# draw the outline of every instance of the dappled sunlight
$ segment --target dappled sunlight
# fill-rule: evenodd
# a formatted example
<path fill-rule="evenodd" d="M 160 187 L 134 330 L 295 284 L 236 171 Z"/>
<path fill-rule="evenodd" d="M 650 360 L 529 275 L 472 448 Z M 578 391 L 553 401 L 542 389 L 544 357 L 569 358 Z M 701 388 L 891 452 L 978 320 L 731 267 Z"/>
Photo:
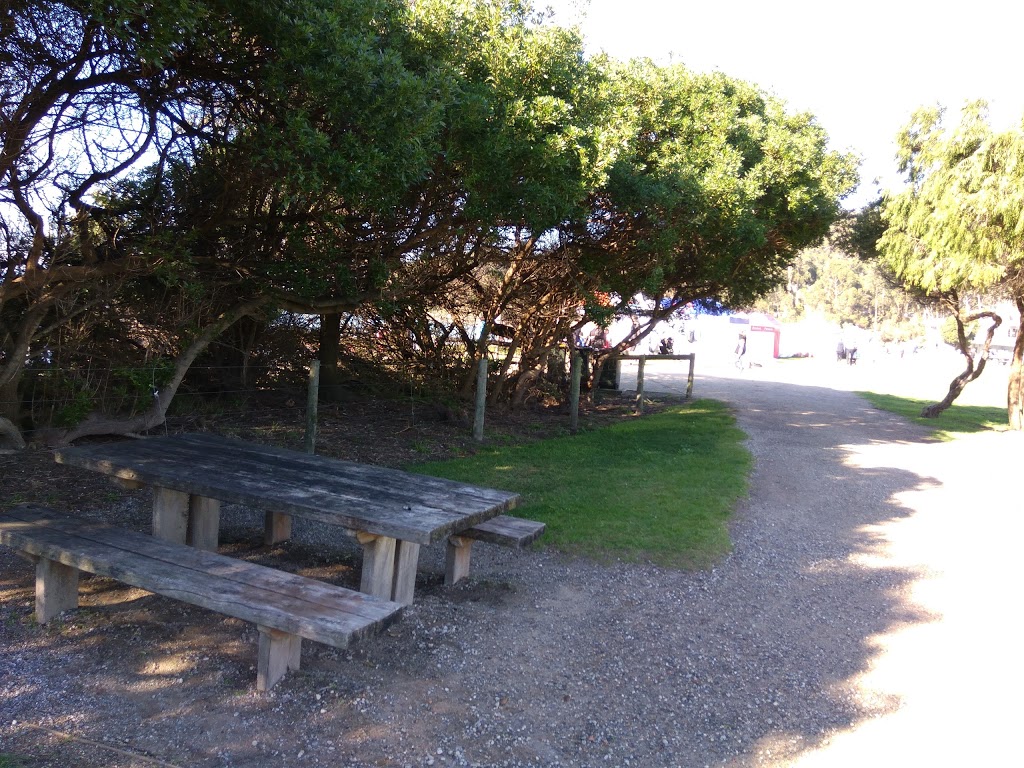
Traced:
<path fill-rule="evenodd" d="M 761 547 L 781 529 L 789 539 L 813 539 L 800 547 L 808 552 L 793 581 L 776 584 L 772 602 L 812 613 L 793 617 L 806 631 L 789 651 L 815 669 L 813 682 L 804 689 L 804 700 L 784 696 L 775 727 L 765 727 L 729 765 L 824 766 L 980 764 L 966 756 L 950 762 L 939 733 L 991 733 L 985 721 L 1010 734 L 1004 694 L 1024 684 L 1013 639 L 1015 564 L 1023 519 L 995 490 L 1017 475 L 1015 464 L 1024 453 L 1024 437 L 993 431 L 959 435 L 949 443 L 933 439 L 928 429 L 876 408 L 854 394 L 861 390 L 915 392 L 932 373 L 909 365 L 851 371 L 816 362 L 741 372 L 703 368 L 698 361 L 695 395 L 725 401 L 732 406 L 757 458 L 751 505 L 758 520 L 772 521 L 767 531 L 754 524 Z M 822 730 L 792 726 L 809 709 L 829 713 L 830 727 Z M 681 387 L 682 376 L 665 375 L 668 389 Z M 740 529 L 737 557 L 742 557 L 746 534 Z M 949 380 L 938 379 L 940 397 Z"/>
<path fill-rule="evenodd" d="M 895 514 L 858 526 L 864 545 L 850 555 L 848 565 L 878 572 L 900 570 L 911 576 L 900 588 L 891 591 L 893 623 L 865 639 L 866 667 L 847 681 L 862 701 L 888 705 L 889 711 L 836 730 L 825 742 L 785 765 L 813 768 L 817 766 L 994 764 L 986 761 L 1005 757 L 986 739 L 936 738 L 941 734 L 1010 733 L 1020 726 L 1004 696 L 1015 696 L 1024 682 L 1016 632 L 1017 551 L 1024 524 L 1009 503 L 1001 503 L 985 488 L 1014 476 L 1022 436 L 992 433 L 962 437 L 951 443 L 861 444 L 839 446 L 845 454 L 844 465 L 863 473 L 901 471 L 918 480 L 891 494 L 885 503 Z"/>

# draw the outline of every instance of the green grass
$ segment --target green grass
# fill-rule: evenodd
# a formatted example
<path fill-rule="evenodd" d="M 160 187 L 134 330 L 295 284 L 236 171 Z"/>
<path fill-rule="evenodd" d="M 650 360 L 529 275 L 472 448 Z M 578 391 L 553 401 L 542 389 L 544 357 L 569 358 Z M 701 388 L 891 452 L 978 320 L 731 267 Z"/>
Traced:
<path fill-rule="evenodd" d="M 738 500 L 746 495 L 752 458 L 741 442 L 746 438 L 723 403 L 702 400 L 590 432 L 514 446 L 489 447 L 470 457 L 413 466 L 412 471 L 518 492 L 524 501 L 514 514 L 548 524 L 542 543 L 568 552 L 606 560 L 649 561 L 673 567 L 702 568 L 714 563 L 729 550 L 728 520 Z"/>
<path fill-rule="evenodd" d="M 941 440 L 949 440 L 959 434 L 991 430 L 1007 430 L 1007 409 L 990 406 L 967 406 L 954 404 L 934 419 L 920 418 L 922 409 L 933 402 L 870 392 L 857 392 L 857 394 L 867 399 L 874 407 L 900 415 L 915 423 L 931 429 L 933 436 Z"/>
<path fill-rule="evenodd" d="M 19 768 L 24 765 L 21 758 L 15 755 L 4 753 L 0 753 L 0 768 Z"/>

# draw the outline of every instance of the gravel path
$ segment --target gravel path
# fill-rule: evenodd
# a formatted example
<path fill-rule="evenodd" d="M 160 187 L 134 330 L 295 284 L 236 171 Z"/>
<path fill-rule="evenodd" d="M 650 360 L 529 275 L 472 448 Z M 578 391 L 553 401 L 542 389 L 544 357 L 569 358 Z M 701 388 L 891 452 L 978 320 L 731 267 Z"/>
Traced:
<path fill-rule="evenodd" d="M 776 371 L 698 377 L 695 395 L 731 402 L 757 461 L 750 497 L 737 513 L 734 552 L 712 571 L 693 574 L 637 565 L 601 565 L 542 552 L 523 555 L 479 546 L 469 584 L 444 589 L 441 548 L 426 550 L 416 605 L 385 635 L 345 652 L 313 645 L 304 652 L 304 668 L 267 695 L 254 694 L 248 680 L 254 631 L 213 617 L 196 627 L 196 613 L 164 600 L 126 609 L 115 628 L 96 627 L 77 643 L 50 632 L 23 639 L 0 658 L 0 752 L 43 744 L 40 728 L 81 735 L 72 746 L 46 741 L 49 758 L 29 765 L 132 766 L 566 766 L 715 766 L 1014 765 L 1022 673 L 1015 624 L 1020 578 L 1014 569 L 1021 527 L 1018 505 L 998 492 L 1018 474 L 1022 434 L 984 434 L 944 444 L 925 441 L 921 431 L 826 383 L 836 372 L 781 382 Z M 117 665 L 133 653 L 117 641 L 137 640 L 157 665 L 170 654 L 186 653 L 189 664 L 138 681 Z M 28 567 L 20 571 L 2 560 L 0 586 L 30 582 Z M 345 541 L 327 542 L 295 521 L 298 542 L 345 548 Z M 223 525 L 254 526 L 253 515 L 227 507 Z M 681 387 L 681 379 L 648 371 L 648 386 Z M 175 646 L 191 635 L 199 638 L 203 656 Z"/>

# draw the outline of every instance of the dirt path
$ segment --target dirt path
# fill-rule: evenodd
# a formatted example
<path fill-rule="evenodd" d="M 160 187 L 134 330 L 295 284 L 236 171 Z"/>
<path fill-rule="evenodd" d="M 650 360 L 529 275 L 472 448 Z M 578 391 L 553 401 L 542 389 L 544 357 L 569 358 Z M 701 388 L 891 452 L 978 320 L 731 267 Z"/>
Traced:
<path fill-rule="evenodd" d="M 750 496 L 736 515 L 734 552 L 710 572 L 689 573 L 631 564 L 600 565 L 545 552 L 513 553 L 485 546 L 474 552 L 473 579 L 454 588 L 443 587 L 443 549 L 424 549 L 415 605 L 389 631 L 343 652 L 312 643 L 303 651 L 303 667 L 265 695 L 253 690 L 254 628 L 104 580 L 85 581 L 82 611 L 46 628 L 31 623 L 32 566 L 0 550 L 0 752 L 21 755 L 27 768 L 404 766 L 714 768 L 1016 765 L 1022 677 L 1018 638 L 1020 505 L 1016 490 L 1022 434 L 984 434 L 943 444 L 926 441 L 921 431 L 870 406 L 847 390 L 863 386 L 872 369 L 824 367 L 811 363 L 745 372 L 699 367 L 695 395 L 732 402 L 757 460 Z M 233 554 L 351 586 L 358 572 L 358 550 L 347 538 L 297 524 L 293 543 L 269 552 L 259 544 L 260 514 L 226 505 L 222 529 Z M 141 491 L 111 501 L 90 495 L 79 511 L 145 530 L 149 500 Z M 678 391 L 683 380 L 650 367 L 647 382 Z"/>
<path fill-rule="evenodd" d="M 1020 693 L 1024 679 L 1019 646 L 1019 545 L 1023 531 L 1017 485 L 1024 434 L 994 433 L 964 436 L 950 443 L 923 441 L 919 430 L 871 407 L 845 390 L 858 387 L 915 392 L 910 369 L 859 372 L 810 365 L 740 373 L 723 367 L 721 376 L 698 379 L 697 395 L 732 402 L 758 462 L 750 498 L 736 527 L 736 553 L 722 569 L 741 581 L 745 561 L 787 552 L 791 557 L 772 566 L 778 580 L 773 610 L 801 607 L 793 583 L 810 583 L 810 591 L 832 591 L 829 601 L 815 600 L 818 617 L 805 616 L 808 631 L 791 651 L 829 664 L 837 673 L 828 690 L 808 691 L 808 697 L 848 698 L 877 711 L 871 716 L 828 731 L 821 743 L 777 762 L 771 757 L 781 733 L 765 740 L 729 765 L 861 766 L 870 765 L 1019 765 Z M 805 552 L 782 543 L 791 539 L 802 541 Z M 675 390 L 681 384 L 666 376 L 664 389 Z M 918 379 L 917 389 L 943 385 Z"/>

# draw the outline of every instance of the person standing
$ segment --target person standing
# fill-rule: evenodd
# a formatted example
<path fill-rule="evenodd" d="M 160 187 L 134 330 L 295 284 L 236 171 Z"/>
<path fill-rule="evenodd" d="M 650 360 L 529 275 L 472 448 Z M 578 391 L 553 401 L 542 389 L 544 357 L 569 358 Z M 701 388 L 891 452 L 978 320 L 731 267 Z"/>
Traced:
<path fill-rule="evenodd" d="M 742 369 L 745 365 L 745 357 L 747 349 L 747 339 L 746 334 L 741 332 L 739 335 L 735 351 L 736 359 L 736 367 Z"/>

